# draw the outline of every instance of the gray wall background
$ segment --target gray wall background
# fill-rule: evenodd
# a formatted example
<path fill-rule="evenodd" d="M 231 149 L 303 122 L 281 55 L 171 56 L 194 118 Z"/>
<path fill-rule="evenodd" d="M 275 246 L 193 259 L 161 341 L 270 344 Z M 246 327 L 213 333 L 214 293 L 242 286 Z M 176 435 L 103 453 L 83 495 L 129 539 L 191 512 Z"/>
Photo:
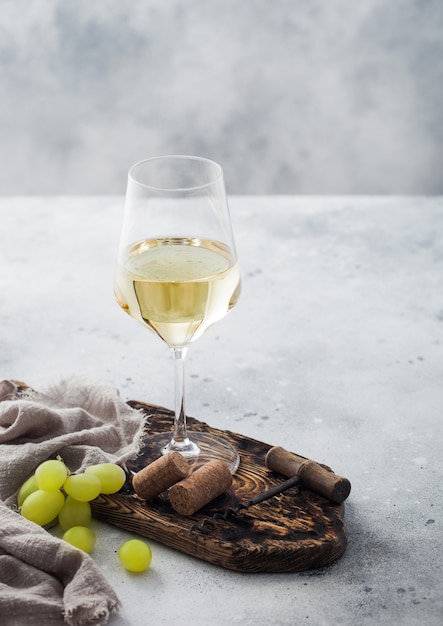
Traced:
<path fill-rule="evenodd" d="M 443 193 L 443 1 L 437 0 L 0 0 L 0 194 L 123 194 L 129 165 L 144 158 L 169 153 L 191 153 L 214 158 L 224 167 L 229 193 L 364 194 L 395 193 L 430 194 Z"/>

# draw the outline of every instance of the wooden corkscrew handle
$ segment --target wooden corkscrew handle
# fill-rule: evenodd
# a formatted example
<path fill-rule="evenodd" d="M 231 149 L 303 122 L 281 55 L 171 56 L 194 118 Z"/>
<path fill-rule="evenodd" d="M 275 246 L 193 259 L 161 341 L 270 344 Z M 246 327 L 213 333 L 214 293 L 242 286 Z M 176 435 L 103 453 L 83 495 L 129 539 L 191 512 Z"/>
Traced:
<path fill-rule="evenodd" d="M 314 461 L 299 456 L 286 450 L 281 447 L 273 447 L 268 452 L 265 459 L 266 466 L 273 471 L 277 472 L 287 477 L 298 476 L 302 484 L 307 488 L 324 496 L 337 503 L 341 503 L 349 496 L 351 489 L 351 485 L 348 479 L 337 475 L 333 472 L 326 469 Z"/>

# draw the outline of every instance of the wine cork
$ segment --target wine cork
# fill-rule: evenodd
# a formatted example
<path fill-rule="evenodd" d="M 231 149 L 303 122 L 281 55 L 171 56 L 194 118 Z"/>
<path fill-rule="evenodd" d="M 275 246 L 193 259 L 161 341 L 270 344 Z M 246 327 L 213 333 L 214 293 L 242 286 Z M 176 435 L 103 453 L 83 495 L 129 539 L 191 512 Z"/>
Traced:
<path fill-rule="evenodd" d="M 132 483 L 135 493 L 141 498 L 145 500 L 150 500 L 187 476 L 189 472 L 189 466 L 185 458 L 179 452 L 173 451 L 160 457 L 142 469 L 133 476 Z"/>
<path fill-rule="evenodd" d="M 220 460 L 214 460 L 206 463 L 188 477 L 172 486 L 169 492 L 169 499 L 171 504 L 175 511 L 182 515 L 191 515 L 227 490 L 232 485 L 232 475 L 226 464 Z"/>

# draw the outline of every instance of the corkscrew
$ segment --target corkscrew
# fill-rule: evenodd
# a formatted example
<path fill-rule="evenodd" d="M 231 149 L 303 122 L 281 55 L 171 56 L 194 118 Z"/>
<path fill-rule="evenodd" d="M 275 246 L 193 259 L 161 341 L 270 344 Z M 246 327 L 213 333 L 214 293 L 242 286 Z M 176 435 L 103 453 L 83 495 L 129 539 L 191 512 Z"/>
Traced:
<path fill-rule="evenodd" d="M 338 504 L 342 503 L 349 495 L 351 488 L 350 481 L 346 478 L 337 475 L 329 468 L 314 461 L 289 452 L 280 447 L 273 447 L 268 452 L 265 458 L 265 465 L 271 470 L 289 477 L 287 480 L 265 491 L 244 503 L 239 503 L 216 513 L 210 517 L 204 518 L 196 528 L 202 530 L 213 525 L 220 520 L 226 520 L 231 516 L 236 516 L 253 506 L 282 493 L 293 487 L 302 485 L 308 489 L 320 494 Z"/>

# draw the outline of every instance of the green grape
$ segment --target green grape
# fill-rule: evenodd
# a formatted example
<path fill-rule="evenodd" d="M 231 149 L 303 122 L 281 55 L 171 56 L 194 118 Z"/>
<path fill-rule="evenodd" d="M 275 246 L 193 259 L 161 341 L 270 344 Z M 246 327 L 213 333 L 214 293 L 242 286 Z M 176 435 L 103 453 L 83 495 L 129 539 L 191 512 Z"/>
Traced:
<path fill-rule="evenodd" d="M 96 539 L 95 534 L 91 529 L 80 525 L 69 528 L 64 534 L 62 538 L 67 542 L 85 552 L 90 553 L 94 548 Z"/>
<path fill-rule="evenodd" d="M 65 531 L 74 526 L 81 526 L 86 527 L 90 525 L 91 521 L 91 508 L 89 502 L 81 502 L 74 499 L 70 496 L 67 496 L 63 507 L 59 514 L 58 519 L 61 528 Z"/>
<path fill-rule="evenodd" d="M 126 475 L 124 470 L 119 465 L 112 463 L 100 463 L 102 464 L 91 465 L 85 469 L 85 473 L 94 475 L 101 481 L 101 494 L 113 494 L 120 490 L 126 481 Z"/>
<path fill-rule="evenodd" d="M 68 471 L 64 463 L 59 460 L 47 460 L 40 464 L 35 471 L 36 482 L 39 489 L 50 491 L 60 489 L 63 485 L 68 475 Z"/>
<path fill-rule="evenodd" d="M 47 491 L 39 489 L 32 493 L 25 499 L 21 508 L 21 513 L 25 518 L 42 526 L 50 523 L 58 516 L 64 504 L 65 499 L 63 493 L 59 490 Z"/>
<path fill-rule="evenodd" d="M 33 492 L 37 490 L 38 488 L 36 483 L 35 474 L 34 474 L 26 480 L 20 488 L 17 495 L 17 504 L 20 508 L 27 497 L 29 495 Z"/>
<path fill-rule="evenodd" d="M 100 494 L 101 484 L 99 479 L 95 476 L 91 474 L 83 474 L 74 474 L 69 476 L 66 480 L 63 487 L 66 493 L 77 501 L 86 502 L 93 500 Z"/>
<path fill-rule="evenodd" d="M 118 555 L 121 562 L 125 569 L 134 572 L 141 572 L 146 570 L 150 566 L 152 558 L 152 553 L 149 545 L 143 541 L 136 539 L 128 540 L 123 543 L 118 550 Z"/>

